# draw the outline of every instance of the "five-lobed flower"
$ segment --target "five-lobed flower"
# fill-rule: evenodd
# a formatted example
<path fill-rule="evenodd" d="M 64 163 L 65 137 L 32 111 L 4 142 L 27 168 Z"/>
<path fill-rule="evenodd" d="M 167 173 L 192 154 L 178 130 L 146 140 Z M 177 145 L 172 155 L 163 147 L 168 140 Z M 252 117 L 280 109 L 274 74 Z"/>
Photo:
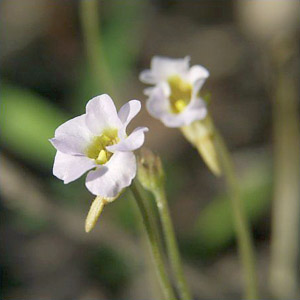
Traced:
<path fill-rule="evenodd" d="M 180 127 L 188 125 L 195 121 L 205 118 L 207 110 L 205 101 L 200 97 L 199 92 L 209 74 L 208 70 L 201 66 L 197 65 L 190 67 L 189 64 L 190 58 L 186 57 L 182 59 L 175 59 L 164 57 L 154 56 L 151 61 L 151 68 L 147 70 L 142 71 L 140 75 L 140 80 L 145 83 L 155 86 L 144 90 L 145 94 L 149 97 L 147 101 L 147 108 L 150 114 L 154 117 L 161 120 L 167 127 Z"/>
<path fill-rule="evenodd" d="M 122 106 L 118 113 L 111 98 L 108 95 L 104 94 L 91 99 L 86 106 L 86 113 L 67 121 L 56 129 L 54 138 L 50 140 L 53 145 L 57 150 L 52 173 L 66 184 L 75 180 L 89 170 L 86 179 L 86 187 L 91 193 L 104 199 L 108 202 L 114 200 L 124 188 L 129 186 L 136 175 L 136 159 L 133 151 L 141 147 L 144 142 L 144 133 L 149 130 L 145 127 L 137 127 L 128 137 L 126 133 L 126 128 L 129 123 L 138 113 L 141 107 L 140 101 L 136 100 L 132 100 Z"/>

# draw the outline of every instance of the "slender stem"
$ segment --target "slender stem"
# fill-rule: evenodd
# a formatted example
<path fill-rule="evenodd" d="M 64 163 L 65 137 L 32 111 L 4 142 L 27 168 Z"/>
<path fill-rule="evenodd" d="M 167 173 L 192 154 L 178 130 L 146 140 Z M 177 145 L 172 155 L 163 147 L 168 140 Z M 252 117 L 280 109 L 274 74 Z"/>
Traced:
<path fill-rule="evenodd" d="M 175 300 L 176 298 L 174 293 L 165 268 L 161 251 L 158 242 L 157 236 L 155 232 L 152 219 L 149 214 L 149 210 L 147 210 L 143 199 L 137 187 L 133 181 L 131 186 L 131 190 L 134 196 L 140 212 L 142 217 L 145 228 L 147 233 L 151 248 L 152 254 L 156 269 L 164 296 L 166 300 Z"/>
<path fill-rule="evenodd" d="M 245 273 L 246 289 L 245 295 L 246 299 L 258 299 L 257 282 L 255 262 L 254 248 L 252 239 L 247 218 L 245 214 L 243 206 L 241 202 L 240 193 L 234 168 L 230 156 L 229 152 L 220 134 L 215 129 L 215 137 L 216 147 L 219 154 L 220 159 L 223 169 L 224 175 L 226 179 L 230 195 L 234 222 L 237 236 L 239 250 L 240 256 Z"/>
<path fill-rule="evenodd" d="M 99 5 L 100 1 L 96 0 L 81 0 L 80 5 L 80 16 L 82 28 L 82 32 L 84 40 L 84 44 L 86 48 L 87 56 L 92 73 L 97 87 L 100 86 L 111 95 L 115 97 L 117 92 L 114 87 L 114 82 L 109 69 L 105 56 L 103 46 L 101 39 L 100 22 L 99 9 Z"/>
<path fill-rule="evenodd" d="M 298 264 L 299 254 L 299 231 L 300 219 L 299 217 L 300 205 L 299 197 L 300 193 L 300 159 L 299 152 L 300 148 L 299 105 L 299 97 L 297 83 L 297 75 L 295 78 L 295 64 L 299 51 L 299 46 L 294 40 L 294 36 L 286 36 L 285 39 L 278 39 L 274 45 L 271 52 L 274 60 L 272 65 L 274 77 L 272 98 L 273 102 L 273 125 L 274 171 L 274 191 L 272 211 L 271 261 L 270 262 L 270 287 L 272 296 L 278 299 L 290 299 L 297 298 L 299 283 L 298 274 L 299 268 Z"/>
<path fill-rule="evenodd" d="M 170 260 L 170 264 L 175 276 L 177 283 L 179 293 L 182 300 L 191 300 L 192 298 L 191 294 L 187 285 L 183 270 L 182 264 L 178 247 L 172 222 L 168 205 L 164 189 L 163 187 L 155 189 L 154 194 L 160 217 L 162 225 L 167 247 L 168 256 Z"/>

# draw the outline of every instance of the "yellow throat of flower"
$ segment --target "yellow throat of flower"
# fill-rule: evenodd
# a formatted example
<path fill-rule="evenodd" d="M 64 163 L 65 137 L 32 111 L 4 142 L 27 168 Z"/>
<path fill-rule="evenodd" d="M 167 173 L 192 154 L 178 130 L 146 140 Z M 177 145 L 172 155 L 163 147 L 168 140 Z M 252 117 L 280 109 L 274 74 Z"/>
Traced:
<path fill-rule="evenodd" d="M 170 105 L 170 106 L 172 113 L 177 114 L 181 113 L 184 110 L 191 100 L 192 94 L 192 85 L 189 83 L 181 79 L 178 75 L 175 75 L 168 78 L 168 82 L 171 92 L 169 97 Z"/>
<path fill-rule="evenodd" d="M 118 134 L 118 130 L 116 129 L 105 129 L 100 136 L 95 137 L 89 147 L 87 148 L 86 153 L 87 157 L 92 158 L 90 159 L 95 159 L 96 163 L 101 165 L 106 163 L 111 157 L 113 153 L 106 150 L 106 147 L 115 144 L 119 142 Z"/>

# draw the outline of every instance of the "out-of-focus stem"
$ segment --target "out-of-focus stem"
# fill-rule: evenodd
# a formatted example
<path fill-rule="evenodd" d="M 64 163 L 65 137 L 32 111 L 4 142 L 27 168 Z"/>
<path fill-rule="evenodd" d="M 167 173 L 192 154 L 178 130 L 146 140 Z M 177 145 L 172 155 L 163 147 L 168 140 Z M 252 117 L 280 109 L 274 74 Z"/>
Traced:
<path fill-rule="evenodd" d="M 275 72 L 273 87 L 273 122 L 274 154 L 274 193 L 272 217 L 271 263 L 270 268 L 270 286 L 272 295 L 278 299 L 297 298 L 298 278 L 299 235 L 300 201 L 300 138 L 298 110 L 298 98 L 296 78 L 292 75 L 293 57 L 297 55 L 299 48 L 294 43 L 290 44 L 291 40 L 284 39 L 277 42 L 274 48 L 273 53 Z"/>
<path fill-rule="evenodd" d="M 101 39 L 100 22 L 99 9 L 99 5 L 100 1 L 96 0 L 80 0 L 80 14 L 82 30 L 83 37 L 88 59 L 89 64 L 95 81 L 96 87 L 101 87 L 109 94 L 113 97 L 113 98 L 117 96 L 117 92 L 114 87 L 114 82 L 107 64 Z"/>
<path fill-rule="evenodd" d="M 236 176 L 229 152 L 223 139 L 219 132 L 215 128 L 215 138 L 216 148 L 219 155 L 223 173 L 227 182 L 232 208 L 233 219 L 235 227 L 241 262 L 244 270 L 244 277 L 246 285 L 245 294 L 246 299 L 258 299 L 257 278 L 255 264 L 255 257 L 253 243 L 251 234 L 247 218 L 241 200 L 239 188 Z"/>
<path fill-rule="evenodd" d="M 161 187 L 153 191 L 160 217 L 166 242 L 168 255 L 170 262 L 171 267 L 175 276 L 180 297 L 183 300 L 193 300 L 189 290 L 184 274 L 181 260 L 177 243 L 173 226 L 168 205 L 164 189 L 165 188 Z"/>
<path fill-rule="evenodd" d="M 141 195 L 137 187 L 133 181 L 131 186 L 131 190 L 133 194 L 137 204 L 142 217 L 145 228 L 147 233 L 151 248 L 153 258 L 156 268 L 163 294 L 166 300 L 175 300 L 176 298 L 171 284 L 168 277 L 165 267 L 160 247 L 158 242 L 158 238 L 155 230 L 155 226 L 153 223 L 153 218 L 149 215 L 150 211 L 146 208 L 143 197 Z"/>

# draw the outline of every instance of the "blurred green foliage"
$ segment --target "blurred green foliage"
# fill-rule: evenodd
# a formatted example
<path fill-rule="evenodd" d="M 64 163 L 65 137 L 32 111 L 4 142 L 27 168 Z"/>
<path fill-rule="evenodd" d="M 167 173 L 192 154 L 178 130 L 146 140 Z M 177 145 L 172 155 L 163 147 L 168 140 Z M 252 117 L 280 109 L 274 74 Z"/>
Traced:
<path fill-rule="evenodd" d="M 128 282 L 133 274 L 130 266 L 122 255 L 114 249 L 109 247 L 101 246 L 103 247 L 91 250 L 88 254 L 88 271 L 90 276 L 96 280 L 107 289 L 111 293 L 112 297 L 116 297 L 121 290 L 127 286 Z"/>
<path fill-rule="evenodd" d="M 67 120 L 67 117 L 57 108 L 42 97 L 28 90 L 19 88 L 6 84 L 1 84 L 1 96 L 3 113 L 2 116 L 3 120 L 2 133 L 2 142 L 11 152 L 33 165 L 43 168 L 48 168 L 52 166 L 55 150 L 48 140 L 54 136 L 54 131 L 59 125 Z"/>
<path fill-rule="evenodd" d="M 113 81 L 115 90 L 111 97 L 121 94 L 124 81 L 131 73 L 135 64 L 140 48 L 144 22 L 143 13 L 146 3 L 142 1 L 133 3 L 127 2 L 123 2 L 111 3 L 107 5 L 105 15 L 103 16 L 100 9 L 100 18 L 102 18 L 102 22 L 100 42 L 102 43 L 104 56 L 98 59 L 105 59 L 110 73 L 109 75 Z M 70 107 L 72 111 L 77 113 L 82 111 L 87 101 L 98 94 L 107 93 L 106 83 L 100 78 L 93 78 L 93 75 L 85 57 L 85 58 L 78 66 L 80 74 L 74 89 L 72 100 Z M 119 106 L 129 99 L 122 99 L 114 98 L 114 100 Z"/>
<path fill-rule="evenodd" d="M 107 11 L 104 21 L 103 36 L 102 38 L 106 57 L 112 73 L 114 80 L 116 80 L 116 88 L 118 88 L 118 84 L 131 72 L 137 56 L 140 51 L 141 41 L 141 35 L 143 31 L 144 16 L 143 11 L 145 8 L 146 3 L 143 1 L 136 1 L 134 4 L 129 1 L 120 1 L 116 3 L 111 2 L 110 7 Z"/>
<path fill-rule="evenodd" d="M 49 221 L 40 216 L 36 214 L 31 214 L 25 211 L 19 210 L 14 211 L 16 212 L 11 216 L 10 222 L 15 225 L 14 226 L 14 227 L 20 229 L 18 230 L 26 234 L 31 234 L 42 233 L 47 230 L 47 228 L 51 225 Z"/>
<path fill-rule="evenodd" d="M 137 215 L 138 213 L 136 209 L 136 204 L 130 192 L 127 188 L 124 193 L 117 199 L 115 203 L 112 204 L 116 207 L 114 207 L 114 213 L 112 218 L 116 224 L 117 224 L 122 228 L 131 233 L 135 234 L 140 231 L 137 225 Z"/>
<path fill-rule="evenodd" d="M 212 256 L 223 250 L 231 244 L 235 236 L 235 231 L 232 216 L 230 198 L 225 193 L 214 198 L 200 213 L 196 222 L 193 234 L 192 234 L 184 247 L 186 252 L 194 256 L 199 257 L 199 255 L 204 257 L 208 256 Z M 267 212 L 269 208 L 272 195 L 272 180 L 271 171 L 269 166 L 266 162 L 266 164 L 257 165 L 248 171 L 244 179 L 240 181 L 241 198 L 244 205 L 244 209 L 251 226 L 259 221 Z"/>
<path fill-rule="evenodd" d="M 16 275 L 10 267 L 8 263 L 3 262 L 2 261 L 0 265 L 1 273 L 0 288 L 2 295 L 9 291 L 22 287 L 24 284 Z"/>

